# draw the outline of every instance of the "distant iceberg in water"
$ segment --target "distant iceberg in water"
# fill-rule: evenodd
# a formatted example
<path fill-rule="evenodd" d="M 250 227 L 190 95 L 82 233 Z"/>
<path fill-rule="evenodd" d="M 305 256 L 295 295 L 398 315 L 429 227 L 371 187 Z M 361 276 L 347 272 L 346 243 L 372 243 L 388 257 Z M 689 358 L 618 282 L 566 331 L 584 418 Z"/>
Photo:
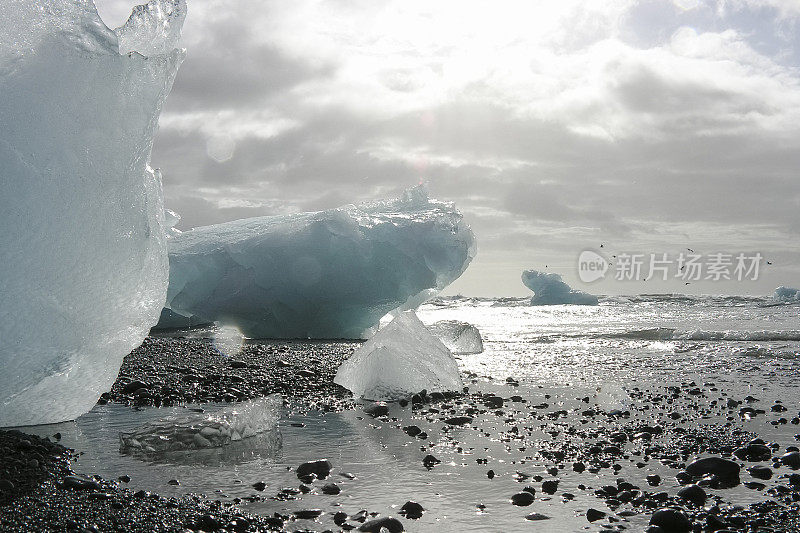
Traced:
<path fill-rule="evenodd" d="M 773 300 L 781 302 L 800 302 L 800 289 L 792 288 L 784 286 L 779 286 L 781 287 L 776 288 L 772 296 Z"/>
<path fill-rule="evenodd" d="M 354 396 L 376 401 L 383 400 L 389 401 L 407 398 L 424 390 L 428 392 L 458 392 L 463 386 L 458 365 L 449 349 L 425 327 L 412 310 L 400 313 L 348 358 L 338 369 L 334 382 L 350 390 Z"/>
<path fill-rule="evenodd" d="M 153 137 L 161 110 L 185 52 L 176 48 L 186 11 L 184 0 L 156 0 L 136 8 L 125 26 L 113 31 L 105 26 L 91 0 L 4 0 L 0 22 L 0 151 L 0 254 L 4 259 L 0 282 L 3 301 L 0 337 L 0 426 L 43 424 L 71 420 L 90 410 L 100 395 L 112 386 L 125 355 L 140 344 L 158 317 L 166 297 L 168 266 L 160 172 L 149 167 Z"/>
<path fill-rule="evenodd" d="M 522 273 L 522 280 L 523 284 L 535 293 L 531 301 L 531 305 L 549 305 L 566 304 L 589 305 L 598 305 L 598 298 L 593 295 L 573 289 L 563 281 L 560 275 L 555 273 L 544 273 L 533 270 L 527 270 Z"/>
<path fill-rule="evenodd" d="M 429 199 L 423 186 L 408 190 L 400 199 L 347 206 L 324 211 L 281 216 L 258 217 L 198 228 L 171 236 L 169 240 L 170 279 L 166 307 L 179 315 L 236 326 L 250 338 L 360 338 L 388 312 L 400 308 L 413 308 L 445 287 L 462 274 L 476 253 L 476 243 L 472 231 L 452 204 Z M 171 324 L 176 323 L 175 316 L 170 314 Z"/>

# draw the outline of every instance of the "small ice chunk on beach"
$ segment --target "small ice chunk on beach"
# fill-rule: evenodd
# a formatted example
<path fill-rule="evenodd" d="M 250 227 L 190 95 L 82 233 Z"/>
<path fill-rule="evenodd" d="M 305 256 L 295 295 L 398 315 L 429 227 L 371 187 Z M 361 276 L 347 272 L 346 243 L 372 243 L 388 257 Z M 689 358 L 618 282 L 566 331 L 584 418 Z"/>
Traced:
<path fill-rule="evenodd" d="M 545 273 L 532 270 L 525 270 L 522 274 L 522 280 L 523 284 L 535 293 L 531 301 L 531 305 L 551 305 L 566 304 L 589 305 L 598 305 L 598 300 L 597 296 L 573 289 L 563 281 L 560 275 L 555 273 Z"/>
<path fill-rule="evenodd" d="M 377 401 L 389 401 L 407 398 L 424 390 L 431 392 L 450 392 L 462 390 L 463 384 L 457 362 L 448 348 L 426 328 L 413 311 L 407 311 L 398 314 L 389 324 L 379 330 L 374 337 L 367 341 L 341 365 L 333 381 L 347 388 L 357 397 Z"/>
<path fill-rule="evenodd" d="M 235 404 L 210 414 L 203 413 L 177 417 L 170 417 L 144 425 L 132 431 L 120 433 L 120 452 L 127 454 L 151 454 L 205 448 L 220 447 L 236 441 L 269 431 L 277 431 L 282 405 L 282 398 L 280 394 L 273 394 L 266 397 Z"/>
<path fill-rule="evenodd" d="M 428 328 L 432 334 L 439 338 L 450 351 L 455 354 L 473 354 L 482 353 L 484 349 L 481 335 L 478 329 L 474 325 L 464 322 L 453 320 L 443 320 L 430 325 Z"/>
<path fill-rule="evenodd" d="M 394 309 L 415 307 L 459 277 L 475 255 L 475 237 L 453 204 L 429 199 L 424 187 L 414 187 L 398 199 L 342 207 L 325 211 L 253 218 L 197 228 L 169 237 L 170 279 L 166 306 L 177 314 L 235 326 L 248 338 L 361 338 L 366 330 L 377 326 L 382 316 Z"/>
<path fill-rule="evenodd" d="M 792 288 L 784 286 L 779 286 L 781 287 L 776 288 L 772 296 L 773 300 L 783 302 L 800 302 L 800 289 Z"/>

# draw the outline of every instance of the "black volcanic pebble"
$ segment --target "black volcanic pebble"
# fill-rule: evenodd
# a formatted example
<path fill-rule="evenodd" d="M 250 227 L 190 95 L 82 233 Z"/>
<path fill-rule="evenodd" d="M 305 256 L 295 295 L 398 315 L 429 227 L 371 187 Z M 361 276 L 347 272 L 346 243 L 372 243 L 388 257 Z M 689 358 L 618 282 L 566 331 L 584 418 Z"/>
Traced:
<path fill-rule="evenodd" d="M 298 510 L 293 513 L 296 518 L 301 519 L 313 519 L 318 517 L 324 512 L 320 509 L 305 509 L 303 510 Z"/>
<path fill-rule="evenodd" d="M 467 416 L 457 416 L 459 417 L 454 417 L 446 419 L 445 422 L 450 425 L 463 425 L 471 423 L 473 419 Z"/>
<path fill-rule="evenodd" d="M 791 451 L 781 456 L 779 460 L 781 464 L 788 466 L 793 469 L 797 469 L 800 468 L 800 452 L 795 451 Z"/>
<path fill-rule="evenodd" d="M 102 488 L 100 484 L 92 479 L 81 476 L 70 475 L 65 477 L 63 481 L 63 487 L 65 488 L 79 490 L 101 490 Z"/>
<path fill-rule="evenodd" d="M 424 512 L 424 508 L 418 503 L 413 501 L 407 501 L 400 509 L 400 514 L 407 518 L 412 519 L 417 519 L 421 518 Z"/>
<path fill-rule="evenodd" d="M 524 491 L 515 494 L 511 496 L 511 503 L 518 506 L 527 506 L 531 504 L 535 501 L 535 496 L 529 492 Z"/>
<path fill-rule="evenodd" d="M 400 533 L 404 531 L 404 527 L 400 521 L 391 517 L 383 517 L 363 523 L 358 529 L 360 532 L 379 533 L 383 527 L 391 533 Z"/>
<path fill-rule="evenodd" d="M 552 495 L 557 491 L 559 480 L 547 480 L 542 482 L 542 492 Z"/>
<path fill-rule="evenodd" d="M 657 526 L 667 533 L 682 533 L 692 531 L 692 523 L 683 511 L 679 509 L 669 508 L 664 508 L 655 512 L 651 517 L 649 524 L 653 526 Z"/>
<path fill-rule="evenodd" d="M 323 494 L 330 495 L 336 495 L 340 494 L 341 490 L 339 486 L 334 483 L 330 483 L 323 486 L 321 490 Z"/>
<path fill-rule="evenodd" d="M 766 445 L 758 443 L 750 443 L 734 451 L 734 455 L 741 460 L 751 462 L 768 461 L 772 455 L 772 450 Z"/>
<path fill-rule="evenodd" d="M 723 480 L 738 480 L 739 477 L 740 467 L 736 462 L 719 457 L 706 457 L 697 460 L 689 464 L 685 469 L 688 474 L 695 477 L 701 477 L 708 474 L 712 474 Z"/>
<path fill-rule="evenodd" d="M 403 428 L 403 429 L 409 436 L 414 437 L 415 437 L 421 433 L 421 429 L 417 426 L 415 425 L 412 425 L 408 426 Z"/>
<path fill-rule="evenodd" d="M 661 478 L 659 475 L 655 474 L 651 474 L 646 476 L 646 480 L 649 485 L 652 486 L 658 486 L 661 482 Z"/>
<path fill-rule="evenodd" d="M 261 481 L 253 484 L 252 486 L 255 490 L 260 491 L 264 491 L 266 487 L 267 486 L 265 482 Z"/>
<path fill-rule="evenodd" d="M 328 459 L 322 459 L 303 463 L 297 467 L 296 472 L 297 477 L 303 481 L 308 483 L 307 479 L 324 479 L 329 475 L 332 468 L 332 465 Z"/>
<path fill-rule="evenodd" d="M 525 519 L 532 521 L 539 521 L 546 520 L 550 519 L 550 517 L 546 515 L 538 513 L 533 513 L 526 515 Z"/>
<path fill-rule="evenodd" d="M 422 463 L 423 461 L 423 465 L 428 469 L 430 469 L 435 465 L 441 463 L 441 461 L 434 456 L 429 454 L 424 457 Z"/>
<path fill-rule="evenodd" d="M 699 507 L 704 505 L 707 498 L 705 490 L 699 486 L 692 484 L 694 485 L 689 485 L 682 488 L 677 492 L 677 496 L 682 499 L 690 502 Z"/>
<path fill-rule="evenodd" d="M 769 467 L 757 465 L 747 469 L 751 476 L 757 479 L 767 480 L 771 479 L 773 472 Z"/>
<path fill-rule="evenodd" d="M 385 403 L 381 402 L 369 404 L 363 407 L 363 411 L 367 414 L 373 417 L 377 417 L 386 415 L 389 411 L 388 407 Z"/>
<path fill-rule="evenodd" d="M 589 508 L 586 513 L 587 520 L 590 522 L 594 522 L 602 519 L 608 515 L 606 513 L 593 508 Z"/>

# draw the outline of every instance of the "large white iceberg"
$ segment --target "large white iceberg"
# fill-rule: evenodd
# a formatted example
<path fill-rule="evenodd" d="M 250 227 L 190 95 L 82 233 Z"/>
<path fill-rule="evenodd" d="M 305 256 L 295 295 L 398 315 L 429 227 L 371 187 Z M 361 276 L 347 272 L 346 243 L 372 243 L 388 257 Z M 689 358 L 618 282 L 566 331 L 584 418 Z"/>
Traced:
<path fill-rule="evenodd" d="M 463 384 L 457 363 L 449 349 L 426 328 L 413 311 L 406 311 L 400 313 L 348 358 L 338 369 L 334 382 L 350 390 L 354 396 L 374 401 L 403 399 L 425 390 L 429 392 L 452 392 L 461 390 Z"/>
<path fill-rule="evenodd" d="M 124 356 L 140 343 L 159 316 L 166 295 L 168 267 L 160 173 L 149 168 L 152 141 L 160 112 L 185 52 L 175 48 L 185 12 L 184 0 L 155 0 L 136 10 L 126 25 L 113 31 L 103 24 L 91 0 L 4 0 L 0 11 L 0 254 L 4 258 L 0 281 L 0 426 L 52 423 L 73 419 L 89 410 L 114 381 Z"/>
<path fill-rule="evenodd" d="M 279 393 L 226 407 L 217 412 L 209 414 L 193 414 L 184 416 L 170 417 L 139 427 L 130 432 L 120 432 L 120 452 L 130 454 L 152 454 L 206 448 L 219 447 L 269 431 L 277 431 L 282 405 L 282 398 Z"/>
<path fill-rule="evenodd" d="M 776 288 L 773 294 L 772 299 L 776 301 L 783 302 L 800 302 L 800 289 L 792 288 L 784 286 L 779 286 L 781 287 Z"/>
<path fill-rule="evenodd" d="M 460 276 L 476 253 L 474 236 L 458 211 L 450 204 L 429 199 L 423 187 L 416 187 L 395 200 L 347 206 L 325 211 L 282 216 L 252 218 L 198 228 L 171 236 L 169 240 L 170 280 L 166 307 L 176 313 L 202 320 L 237 326 L 245 336 L 254 338 L 360 338 L 365 331 L 378 325 L 380 318 L 388 312 L 406 304 L 413 307 Z"/>
<path fill-rule="evenodd" d="M 483 342 L 480 332 L 474 325 L 464 322 L 453 320 L 444 320 L 433 323 L 427 327 L 453 354 L 473 354 L 482 353 L 484 349 Z"/>
<path fill-rule="evenodd" d="M 563 304 L 598 305 L 598 298 L 593 295 L 573 289 L 563 281 L 560 275 L 555 273 L 545 273 L 533 270 L 525 270 L 522 274 L 522 280 L 523 284 L 535 293 L 531 301 L 531 305 L 552 305 Z"/>

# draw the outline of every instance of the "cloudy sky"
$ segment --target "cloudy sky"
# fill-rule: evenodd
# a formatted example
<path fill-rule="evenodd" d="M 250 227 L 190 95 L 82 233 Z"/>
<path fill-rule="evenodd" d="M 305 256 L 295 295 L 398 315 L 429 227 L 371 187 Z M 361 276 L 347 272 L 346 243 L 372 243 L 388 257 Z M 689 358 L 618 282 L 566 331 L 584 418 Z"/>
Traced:
<path fill-rule="evenodd" d="M 424 179 L 434 197 L 456 202 L 477 235 L 480 253 L 468 270 L 447 292 L 471 295 L 526 295 L 519 273 L 527 268 L 557 272 L 576 287 L 598 293 L 682 292 L 764 294 L 781 284 L 800 286 L 800 0 L 561 0 L 557 1 L 466 0 L 190 0 L 183 41 L 188 53 L 162 115 L 151 162 L 163 170 L 167 206 L 182 214 L 181 229 L 246 217 L 330 208 L 350 202 L 390 197 Z M 623 253 L 677 254 L 689 248 L 700 254 L 761 252 L 765 256 L 757 281 L 685 281 L 670 274 L 670 281 L 615 281 L 613 264 L 605 280 L 583 285 L 578 279 L 577 258 L 582 250 L 594 249 L 610 259 Z M 101 15 L 111 28 L 123 24 L 135 0 L 96 0 Z"/>

